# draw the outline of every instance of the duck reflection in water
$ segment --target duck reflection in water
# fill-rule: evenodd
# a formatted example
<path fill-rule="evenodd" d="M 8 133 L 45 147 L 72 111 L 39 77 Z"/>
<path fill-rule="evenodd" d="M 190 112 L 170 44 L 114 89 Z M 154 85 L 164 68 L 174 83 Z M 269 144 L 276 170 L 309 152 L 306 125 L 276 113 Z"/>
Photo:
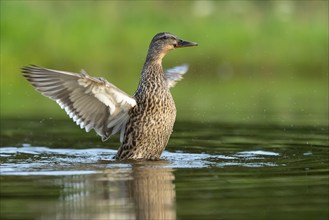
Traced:
<path fill-rule="evenodd" d="M 175 188 L 173 182 L 175 178 L 171 168 L 160 167 L 165 161 L 158 161 L 148 165 L 142 164 L 134 164 L 132 169 L 113 168 L 105 170 L 101 174 L 63 177 L 58 184 L 63 188 L 60 199 L 51 209 L 44 213 L 42 219 L 97 219 L 101 220 L 136 219 L 150 220 L 159 219 L 176 219 L 175 200 Z"/>

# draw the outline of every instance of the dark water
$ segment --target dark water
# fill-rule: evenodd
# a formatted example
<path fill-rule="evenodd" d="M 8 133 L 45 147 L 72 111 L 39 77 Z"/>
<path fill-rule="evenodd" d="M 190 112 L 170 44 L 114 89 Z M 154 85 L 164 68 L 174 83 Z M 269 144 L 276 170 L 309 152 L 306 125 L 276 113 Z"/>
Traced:
<path fill-rule="evenodd" d="M 118 145 L 118 137 L 114 138 L 110 141 L 103 143 L 92 133 L 87 134 L 80 130 L 69 120 L 22 120 L 7 120 L 1 120 L 1 146 L 0 150 L 1 168 L 0 182 L 1 186 L 0 219 L 161 219 L 328 219 L 328 175 L 329 167 L 328 127 L 324 126 L 257 124 L 244 124 L 185 122 L 177 122 L 170 142 L 160 161 L 128 163 L 119 163 L 112 160 Z"/>

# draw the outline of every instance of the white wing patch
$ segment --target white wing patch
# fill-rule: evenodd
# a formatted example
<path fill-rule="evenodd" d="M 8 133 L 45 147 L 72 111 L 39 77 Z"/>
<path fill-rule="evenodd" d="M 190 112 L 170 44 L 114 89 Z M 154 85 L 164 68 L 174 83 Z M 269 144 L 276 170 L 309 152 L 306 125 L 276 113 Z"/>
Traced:
<path fill-rule="evenodd" d="M 167 82 L 169 88 L 174 87 L 176 83 L 182 79 L 184 74 L 188 71 L 188 65 L 186 64 L 183 65 L 174 67 L 174 68 L 169 69 L 165 70 L 164 75 Z"/>

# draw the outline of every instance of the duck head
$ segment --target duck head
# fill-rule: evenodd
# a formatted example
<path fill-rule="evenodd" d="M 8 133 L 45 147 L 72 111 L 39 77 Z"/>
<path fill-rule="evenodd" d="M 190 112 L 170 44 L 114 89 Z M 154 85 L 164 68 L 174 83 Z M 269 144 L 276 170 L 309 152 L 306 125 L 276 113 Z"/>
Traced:
<path fill-rule="evenodd" d="M 194 42 L 191 42 L 183 40 L 178 38 L 174 35 L 168 32 L 163 32 L 156 34 L 153 38 L 150 44 L 148 52 L 147 60 L 151 60 L 160 62 L 161 63 L 163 57 L 170 51 L 176 48 L 181 48 L 186 47 L 197 46 L 198 44 Z"/>

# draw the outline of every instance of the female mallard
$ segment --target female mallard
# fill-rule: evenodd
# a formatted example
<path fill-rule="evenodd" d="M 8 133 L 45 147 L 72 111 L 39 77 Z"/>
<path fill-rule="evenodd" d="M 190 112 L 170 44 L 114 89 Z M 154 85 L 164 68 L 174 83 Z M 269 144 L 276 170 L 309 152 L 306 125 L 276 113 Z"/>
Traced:
<path fill-rule="evenodd" d="M 162 59 L 169 51 L 178 48 L 192 46 L 196 46 L 197 43 L 190 42 L 179 39 L 175 36 L 167 32 L 163 32 L 155 35 L 151 41 L 145 63 L 142 70 L 139 84 L 134 96 L 130 96 L 102 78 L 97 78 L 89 76 L 83 69 L 80 74 L 54 70 L 34 66 L 22 67 L 23 76 L 41 93 L 57 102 L 77 124 L 88 132 L 93 129 L 101 136 L 103 141 L 107 140 L 112 135 L 120 131 L 120 137 L 121 145 L 115 157 L 117 160 L 130 159 L 158 159 L 165 148 L 171 135 L 176 115 L 176 110 L 174 102 L 169 89 L 174 86 L 177 81 L 181 79 L 183 74 L 188 70 L 186 64 L 163 72 Z"/>

